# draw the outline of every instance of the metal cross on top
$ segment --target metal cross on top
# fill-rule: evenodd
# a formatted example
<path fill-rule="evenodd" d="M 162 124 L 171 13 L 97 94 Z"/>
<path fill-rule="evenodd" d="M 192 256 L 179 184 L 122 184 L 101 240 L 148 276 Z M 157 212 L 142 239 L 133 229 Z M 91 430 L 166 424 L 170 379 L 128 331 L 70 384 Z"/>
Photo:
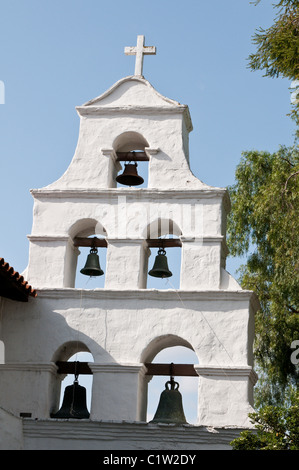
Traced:
<path fill-rule="evenodd" d="M 156 53 L 156 47 L 152 46 L 144 46 L 145 37 L 142 35 L 138 35 L 137 38 L 137 46 L 135 47 L 125 47 L 124 51 L 126 55 L 136 55 L 135 70 L 135 71 L 134 75 L 141 76 L 142 76 L 143 68 L 143 56 L 146 55 L 155 55 Z"/>

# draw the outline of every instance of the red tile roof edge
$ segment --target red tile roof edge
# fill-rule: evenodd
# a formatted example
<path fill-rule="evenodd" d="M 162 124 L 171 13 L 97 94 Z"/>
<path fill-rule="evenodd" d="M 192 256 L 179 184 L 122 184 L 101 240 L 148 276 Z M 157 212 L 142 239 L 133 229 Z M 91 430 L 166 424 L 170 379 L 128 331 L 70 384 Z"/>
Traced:
<path fill-rule="evenodd" d="M 23 279 L 25 278 L 12 268 L 4 259 L 0 257 L 0 270 L 8 275 L 8 277 L 20 287 L 21 287 L 28 296 L 36 297 L 38 295 L 37 294 L 36 290 L 31 287 L 28 283 L 28 282 Z"/>

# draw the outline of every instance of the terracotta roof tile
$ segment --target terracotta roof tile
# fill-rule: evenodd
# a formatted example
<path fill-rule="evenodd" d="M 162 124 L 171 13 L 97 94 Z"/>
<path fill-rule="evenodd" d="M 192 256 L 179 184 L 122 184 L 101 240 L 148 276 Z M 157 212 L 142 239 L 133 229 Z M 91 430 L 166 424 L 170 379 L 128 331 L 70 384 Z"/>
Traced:
<path fill-rule="evenodd" d="M 31 287 L 18 272 L 14 270 L 14 268 L 7 263 L 4 259 L 0 257 L 0 296 L 20 301 L 28 301 L 28 296 L 36 297 L 37 295 L 36 290 Z"/>

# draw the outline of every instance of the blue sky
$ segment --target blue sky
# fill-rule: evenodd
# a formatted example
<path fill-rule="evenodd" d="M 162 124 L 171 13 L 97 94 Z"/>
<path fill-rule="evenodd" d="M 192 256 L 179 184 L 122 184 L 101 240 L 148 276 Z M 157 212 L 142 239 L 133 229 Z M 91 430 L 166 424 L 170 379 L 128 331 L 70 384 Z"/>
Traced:
<path fill-rule="evenodd" d="M 247 67 L 247 56 L 256 49 L 252 43 L 252 36 L 258 27 L 268 28 L 272 23 L 275 13 L 271 0 L 262 0 L 257 7 L 249 0 L 150 0 L 107 0 L 0 0 L 0 81 L 5 87 L 5 103 L 0 105 L 1 217 L 0 254 L 20 273 L 27 267 L 29 245 L 27 234 L 31 234 L 33 199 L 29 192 L 30 188 L 40 188 L 58 179 L 67 168 L 73 156 L 78 137 L 79 119 L 75 107 L 103 93 L 120 79 L 134 73 L 135 58 L 124 54 L 124 46 L 135 46 L 138 33 L 145 35 L 145 45 L 156 46 L 158 55 L 144 57 L 144 77 L 162 94 L 189 106 L 194 129 L 190 135 L 190 168 L 197 177 L 209 185 L 224 187 L 233 184 L 235 169 L 244 150 L 256 149 L 274 152 L 281 145 L 292 145 L 294 126 L 287 114 L 290 110 L 290 82 L 285 79 L 272 79 L 263 77 L 261 72 L 252 72 Z M 241 260 L 228 260 L 228 269 L 233 273 Z"/>

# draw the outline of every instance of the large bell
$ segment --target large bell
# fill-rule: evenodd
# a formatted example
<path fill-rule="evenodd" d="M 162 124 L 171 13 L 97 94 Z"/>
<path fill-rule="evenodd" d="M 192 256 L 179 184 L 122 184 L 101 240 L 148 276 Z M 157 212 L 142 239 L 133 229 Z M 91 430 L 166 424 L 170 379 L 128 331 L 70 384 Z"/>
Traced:
<path fill-rule="evenodd" d="M 104 274 L 103 270 L 101 269 L 99 261 L 99 257 L 97 253 L 98 252 L 97 248 L 93 247 L 92 247 L 86 261 L 85 267 L 81 269 L 80 272 L 81 273 L 88 276 L 100 276 Z"/>
<path fill-rule="evenodd" d="M 170 271 L 168 267 L 168 263 L 166 255 L 166 251 L 164 249 L 160 248 L 156 257 L 155 260 L 153 268 L 150 270 L 148 274 L 154 277 L 163 278 L 170 277 L 172 276 L 172 272 Z"/>
<path fill-rule="evenodd" d="M 90 415 L 86 405 L 86 391 L 85 387 L 79 385 L 77 377 L 76 377 L 73 385 L 67 386 L 65 389 L 63 401 L 60 410 L 55 413 L 51 413 L 51 418 L 62 419 L 70 419 L 68 418 L 77 419 L 88 419 Z"/>
<path fill-rule="evenodd" d="M 125 166 L 124 170 L 122 174 L 117 176 L 116 179 L 117 182 L 128 186 L 136 186 L 141 184 L 145 181 L 144 180 L 141 176 L 138 175 L 137 168 L 137 163 L 133 163 L 135 164 L 125 164 Z"/>
<path fill-rule="evenodd" d="M 180 385 L 171 378 L 171 380 L 166 382 L 165 386 L 165 390 L 161 394 L 160 399 L 157 410 L 151 423 L 164 423 L 168 424 L 172 423 L 179 424 L 186 424 L 187 422 L 184 413 L 182 402 L 182 396 L 178 389 Z"/>

